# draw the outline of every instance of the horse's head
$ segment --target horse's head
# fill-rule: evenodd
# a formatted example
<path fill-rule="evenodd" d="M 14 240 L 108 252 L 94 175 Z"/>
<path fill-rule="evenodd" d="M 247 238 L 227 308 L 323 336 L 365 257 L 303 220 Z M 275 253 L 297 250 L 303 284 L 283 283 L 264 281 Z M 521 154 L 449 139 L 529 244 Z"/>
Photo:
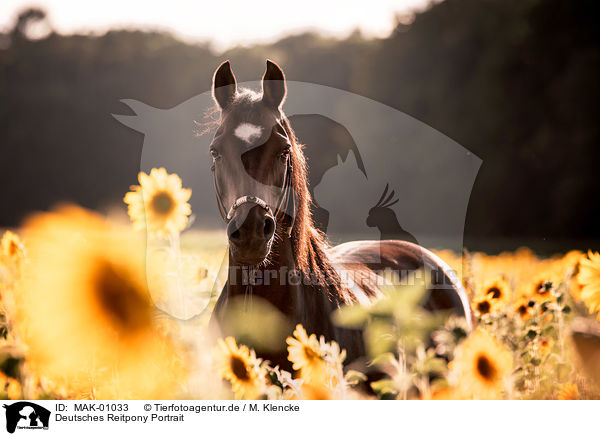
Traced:
<path fill-rule="evenodd" d="M 235 77 L 228 62 L 223 63 L 215 73 L 213 83 L 213 97 L 221 111 L 220 122 L 210 147 L 218 206 L 226 222 L 231 255 L 236 262 L 245 265 L 258 265 L 268 258 L 276 233 L 290 230 L 293 223 L 293 208 L 294 196 L 292 184 L 292 166 L 290 154 L 292 149 L 291 131 L 280 108 L 286 95 L 285 77 L 282 71 L 275 63 L 267 61 L 267 68 L 262 81 L 262 94 L 244 89 L 238 91 Z"/>
<path fill-rule="evenodd" d="M 366 222 L 367 226 L 372 227 L 377 227 L 386 221 L 396 219 L 395 212 L 390 208 L 400 200 L 398 199 L 394 199 L 395 191 L 392 191 L 387 197 L 389 185 L 386 184 L 384 191 L 376 205 L 370 209 Z"/>

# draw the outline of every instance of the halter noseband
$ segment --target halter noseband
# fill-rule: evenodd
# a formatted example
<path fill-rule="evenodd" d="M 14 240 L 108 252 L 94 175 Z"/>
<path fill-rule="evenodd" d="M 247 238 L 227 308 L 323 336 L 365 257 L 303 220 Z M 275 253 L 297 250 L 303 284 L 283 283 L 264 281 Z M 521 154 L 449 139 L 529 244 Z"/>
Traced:
<path fill-rule="evenodd" d="M 272 214 L 271 209 L 265 201 L 255 196 L 243 196 L 238 198 L 231 207 L 226 217 L 227 223 L 231 220 L 236 209 L 243 204 L 248 202 L 252 202 L 263 208 L 266 212 Z"/>
<path fill-rule="evenodd" d="M 293 168 L 290 156 L 289 158 L 284 177 L 283 191 L 278 200 L 275 211 L 273 211 L 266 201 L 256 196 L 251 195 L 247 195 L 237 198 L 229 210 L 226 211 L 218 186 L 215 172 L 213 167 L 213 176 L 215 188 L 218 207 L 224 221 L 228 224 L 231 220 L 236 210 L 242 205 L 246 203 L 253 203 L 264 209 L 267 213 L 275 217 L 281 212 L 288 210 L 288 205 L 291 205 L 292 215 L 292 222 L 286 232 L 290 237 L 293 227 L 295 211 L 295 200 L 293 192 L 293 179 L 292 181 Z M 285 202 L 285 208 L 283 208 Z"/>

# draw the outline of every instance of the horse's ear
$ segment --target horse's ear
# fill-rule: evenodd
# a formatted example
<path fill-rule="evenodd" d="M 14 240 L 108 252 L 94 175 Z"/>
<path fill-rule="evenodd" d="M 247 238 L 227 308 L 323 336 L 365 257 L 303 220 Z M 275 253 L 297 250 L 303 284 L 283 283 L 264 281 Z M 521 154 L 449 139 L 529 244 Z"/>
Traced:
<path fill-rule="evenodd" d="M 262 85 L 263 89 L 263 101 L 268 105 L 274 109 L 278 109 L 284 101 L 286 94 L 285 76 L 282 70 L 278 65 L 268 59 L 266 63 L 267 64 L 266 71 L 263 77 Z"/>
<path fill-rule="evenodd" d="M 231 68 L 229 61 L 225 61 L 219 66 L 214 75 L 213 82 L 213 98 L 222 110 L 226 109 L 232 101 L 236 92 L 236 80 Z"/>

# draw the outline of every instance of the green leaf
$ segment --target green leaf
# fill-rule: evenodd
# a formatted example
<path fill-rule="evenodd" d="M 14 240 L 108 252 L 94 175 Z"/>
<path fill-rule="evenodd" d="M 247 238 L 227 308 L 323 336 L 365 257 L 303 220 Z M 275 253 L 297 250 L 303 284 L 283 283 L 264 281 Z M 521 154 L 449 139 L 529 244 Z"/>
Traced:
<path fill-rule="evenodd" d="M 355 386 L 362 382 L 368 381 L 367 380 L 367 376 L 360 372 L 355 370 L 349 370 L 344 377 L 346 382 L 351 386 Z"/>
<path fill-rule="evenodd" d="M 387 352 L 379 355 L 374 358 L 371 362 L 372 365 L 390 365 L 397 361 L 393 353 L 389 352 Z"/>
<path fill-rule="evenodd" d="M 434 380 L 433 380 L 430 385 L 433 391 L 436 391 L 450 386 L 447 380 L 443 378 L 438 378 Z"/>
<path fill-rule="evenodd" d="M 396 351 L 397 338 L 393 327 L 390 323 L 381 321 L 374 321 L 367 326 L 364 332 L 364 336 L 367 348 L 367 353 L 370 358 L 374 358 L 384 353 Z"/>
<path fill-rule="evenodd" d="M 339 308 L 333 313 L 332 318 L 335 323 L 340 326 L 352 328 L 361 328 L 366 324 L 369 318 L 369 313 L 365 307 L 357 304 L 353 304 Z"/>
<path fill-rule="evenodd" d="M 427 361 L 425 367 L 428 373 L 433 374 L 443 374 L 446 370 L 447 366 L 445 360 L 440 358 L 432 358 Z"/>
<path fill-rule="evenodd" d="M 390 394 L 395 395 L 397 394 L 397 390 L 395 388 L 393 380 L 389 379 L 384 379 L 376 381 L 370 383 L 371 388 L 380 395 Z"/>

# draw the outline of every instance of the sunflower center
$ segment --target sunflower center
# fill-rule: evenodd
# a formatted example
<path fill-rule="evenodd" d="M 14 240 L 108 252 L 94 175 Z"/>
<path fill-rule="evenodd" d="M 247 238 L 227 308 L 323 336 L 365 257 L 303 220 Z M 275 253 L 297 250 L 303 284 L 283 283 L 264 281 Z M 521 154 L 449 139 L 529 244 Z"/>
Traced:
<path fill-rule="evenodd" d="M 150 324 L 151 317 L 147 300 L 143 296 L 143 290 L 137 285 L 123 268 L 120 268 L 106 261 L 101 261 L 95 280 L 94 286 L 94 290 L 101 307 L 116 324 L 124 331 L 136 330 L 144 327 Z"/>
<path fill-rule="evenodd" d="M 501 290 L 497 287 L 495 286 L 488 289 L 487 294 L 490 295 L 491 293 L 491 298 L 496 299 L 500 298 L 502 294 Z"/>
<path fill-rule="evenodd" d="M 479 355 L 476 362 L 476 366 L 478 374 L 487 381 L 492 381 L 496 376 L 496 370 L 492 362 L 484 355 Z"/>
<path fill-rule="evenodd" d="M 243 381 L 249 380 L 249 373 L 246 366 L 245 362 L 237 356 L 232 356 L 230 362 L 231 369 L 236 378 Z"/>
<path fill-rule="evenodd" d="M 545 281 L 541 281 L 543 282 L 538 283 L 536 287 L 536 293 L 542 295 L 546 294 L 548 292 L 549 288 L 549 283 Z"/>
<path fill-rule="evenodd" d="M 152 197 L 151 204 L 151 208 L 156 214 L 163 215 L 168 215 L 172 210 L 174 206 L 174 202 L 172 196 L 167 192 L 163 191 L 159 192 Z"/>
<path fill-rule="evenodd" d="M 313 361 L 319 359 L 320 359 L 321 356 L 312 349 L 312 347 L 306 346 L 304 346 L 304 352 L 305 356 L 308 361 Z"/>
<path fill-rule="evenodd" d="M 527 314 L 528 310 L 527 306 L 525 304 L 521 304 L 517 309 L 517 311 L 521 316 L 525 316 Z"/>
<path fill-rule="evenodd" d="M 489 302 L 484 300 L 484 301 L 479 302 L 477 305 L 477 309 L 480 313 L 485 314 L 489 313 L 491 308 L 491 306 Z"/>

